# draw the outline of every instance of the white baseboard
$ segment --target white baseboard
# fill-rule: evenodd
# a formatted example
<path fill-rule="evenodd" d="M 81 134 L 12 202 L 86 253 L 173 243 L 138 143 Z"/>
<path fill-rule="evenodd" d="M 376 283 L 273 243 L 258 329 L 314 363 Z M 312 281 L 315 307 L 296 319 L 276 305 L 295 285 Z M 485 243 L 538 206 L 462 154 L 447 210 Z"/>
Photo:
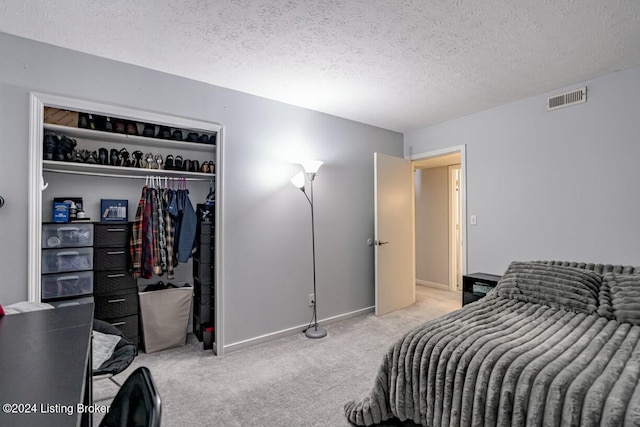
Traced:
<path fill-rule="evenodd" d="M 308 327 L 307 323 L 301 325 L 279 331 L 274 332 L 234 343 L 228 344 L 224 346 L 224 354 L 248 347 L 299 333 L 301 333 Z M 320 325 L 324 326 L 354 317 L 363 315 L 374 312 L 375 307 L 373 306 L 351 312 L 319 320 Z"/>
<path fill-rule="evenodd" d="M 449 289 L 448 285 L 433 282 L 422 280 L 416 279 L 416 284 L 423 286 L 435 288 L 448 291 Z"/>

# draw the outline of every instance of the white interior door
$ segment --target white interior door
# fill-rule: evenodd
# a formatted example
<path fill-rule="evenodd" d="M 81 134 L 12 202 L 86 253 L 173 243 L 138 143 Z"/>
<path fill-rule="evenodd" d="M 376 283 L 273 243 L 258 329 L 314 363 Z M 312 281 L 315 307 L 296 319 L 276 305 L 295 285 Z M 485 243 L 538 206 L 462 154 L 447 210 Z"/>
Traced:
<path fill-rule="evenodd" d="M 415 303 L 415 253 L 414 210 L 414 181 L 411 161 L 392 156 L 374 153 L 374 217 L 375 238 L 374 242 L 375 260 L 375 315 L 382 315 Z"/>

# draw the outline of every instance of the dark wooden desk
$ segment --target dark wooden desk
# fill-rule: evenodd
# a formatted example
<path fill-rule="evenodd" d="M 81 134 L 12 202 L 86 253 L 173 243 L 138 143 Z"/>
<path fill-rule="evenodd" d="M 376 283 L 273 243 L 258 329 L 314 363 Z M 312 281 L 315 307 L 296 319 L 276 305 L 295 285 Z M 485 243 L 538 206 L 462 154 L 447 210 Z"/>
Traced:
<path fill-rule="evenodd" d="M 78 411 L 78 404 L 92 405 L 91 372 L 91 343 L 93 303 L 10 315 L 0 318 L 0 406 L 0 426 L 66 426 L 91 425 L 92 416 L 89 412 Z"/>

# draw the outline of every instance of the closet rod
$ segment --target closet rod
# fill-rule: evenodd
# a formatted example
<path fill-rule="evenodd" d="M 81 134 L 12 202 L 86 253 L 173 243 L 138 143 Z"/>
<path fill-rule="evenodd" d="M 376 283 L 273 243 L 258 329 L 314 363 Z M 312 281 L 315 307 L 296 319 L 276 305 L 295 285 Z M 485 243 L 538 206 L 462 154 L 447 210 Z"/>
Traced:
<path fill-rule="evenodd" d="M 210 177 L 189 177 L 177 176 L 165 175 L 158 173 L 149 173 L 145 175 L 133 175 L 113 174 L 94 172 L 77 171 L 65 170 L 56 170 L 44 168 L 43 171 L 47 172 L 68 174 L 83 175 L 116 178 L 141 179 L 145 179 L 150 176 L 168 178 L 183 179 L 187 181 L 211 181 L 215 179 L 215 175 L 211 175 Z M 152 169 L 148 171 L 154 171 Z"/>

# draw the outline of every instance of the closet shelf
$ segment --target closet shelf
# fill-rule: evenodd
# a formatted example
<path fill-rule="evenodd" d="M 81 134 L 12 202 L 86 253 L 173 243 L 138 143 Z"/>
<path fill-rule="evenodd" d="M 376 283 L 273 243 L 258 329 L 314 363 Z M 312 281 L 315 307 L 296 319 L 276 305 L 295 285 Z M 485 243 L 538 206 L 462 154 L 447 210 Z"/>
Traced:
<path fill-rule="evenodd" d="M 81 128 L 76 128 L 67 126 L 44 123 L 44 129 L 46 130 L 73 138 L 89 139 L 97 141 L 111 142 L 125 144 L 132 144 L 138 146 L 159 147 L 183 150 L 206 152 L 207 153 L 215 152 L 217 145 L 164 139 L 117 133 Z"/>
<path fill-rule="evenodd" d="M 157 176 L 179 178 L 184 178 L 190 181 L 205 181 L 214 180 L 216 175 L 214 174 L 198 172 L 191 172 L 176 170 L 150 169 L 93 164 L 53 161 L 48 160 L 42 160 L 43 171 L 48 172 L 109 177 L 132 178 L 144 178 L 147 176 Z"/>

